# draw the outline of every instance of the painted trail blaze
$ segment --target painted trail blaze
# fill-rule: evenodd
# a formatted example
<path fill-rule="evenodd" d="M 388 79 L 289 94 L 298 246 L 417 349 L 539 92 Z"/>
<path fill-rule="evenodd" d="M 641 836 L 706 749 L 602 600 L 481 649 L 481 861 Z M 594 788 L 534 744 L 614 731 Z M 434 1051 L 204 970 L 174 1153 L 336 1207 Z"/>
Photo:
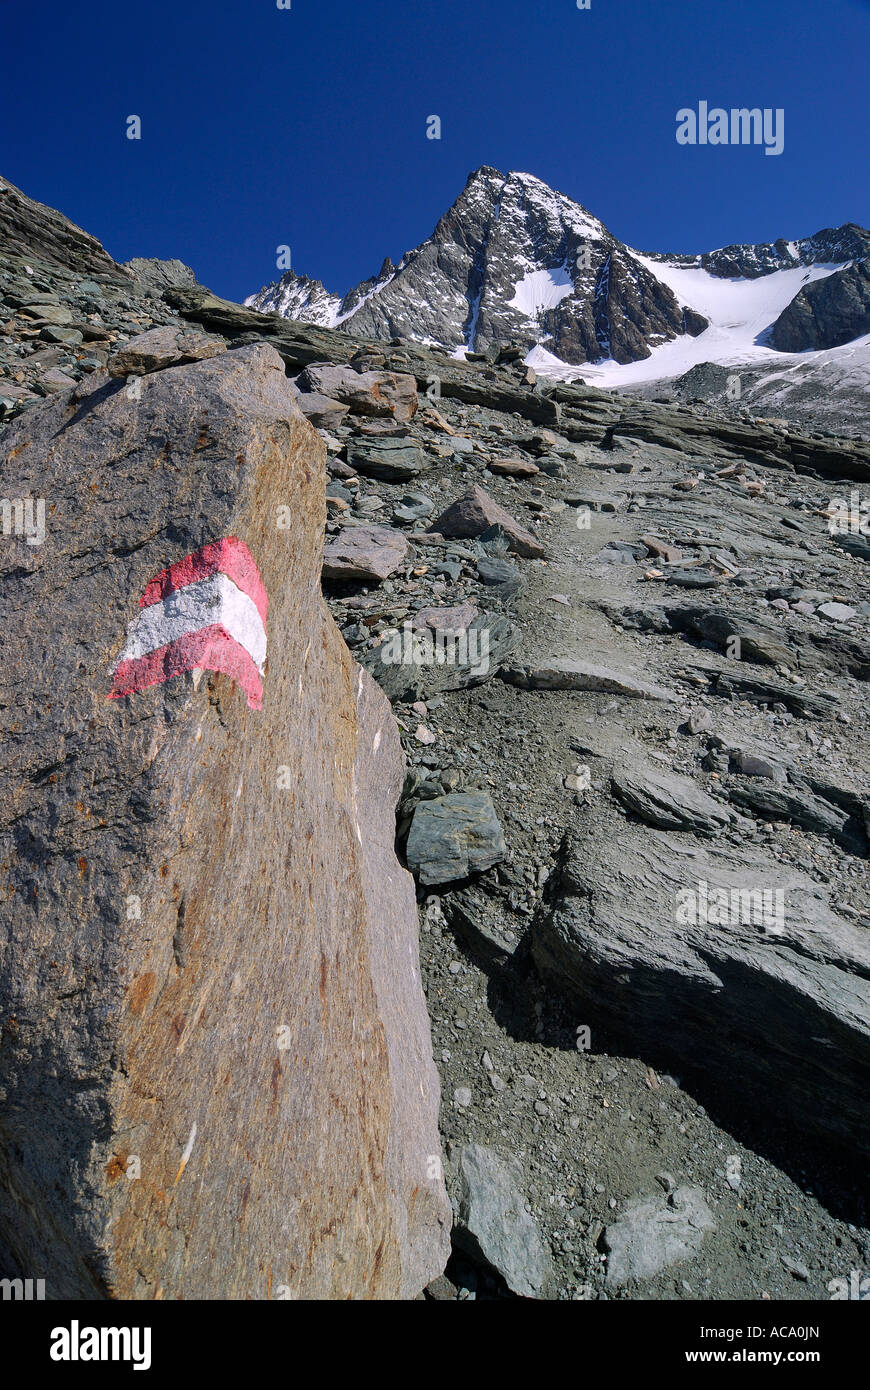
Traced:
<path fill-rule="evenodd" d="M 245 692 L 251 709 L 262 708 L 262 679 L 267 643 L 265 624 L 269 602 L 256 565 L 246 545 L 233 536 L 207 545 L 152 577 L 139 601 L 141 613 L 128 625 L 126 641 L 115 668 L 110 698 L 118 698 L 166 681 L 183 672 L 197 668 L 221 672 L 233 679 Z"/>

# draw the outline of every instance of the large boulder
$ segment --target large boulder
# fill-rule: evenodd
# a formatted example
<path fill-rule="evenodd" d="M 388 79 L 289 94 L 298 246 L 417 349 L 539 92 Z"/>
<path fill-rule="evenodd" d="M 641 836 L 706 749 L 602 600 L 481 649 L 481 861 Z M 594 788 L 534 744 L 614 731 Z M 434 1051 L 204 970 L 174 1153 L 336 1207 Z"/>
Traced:
<path fill-rule="evenodd" d="M 49 1298 L 218 1299 L 412 1298 L 445 1267 L 450 1213 L 439 1162 L 438 1085 L 418 967 L 414 883 L 394 857 L 395 807 L 404 776 L 399 738 L 386 697 L 351 657 L 319 595 L 326 451 L 297 409 L 279 355 L 260 344 L 143 377 L 137 393 L 101 373 L 34 408 L 3 436 L 3 469 L 8 491 L 47 502 L 43 544 L 8 536 L 0 552 L 5 621 L 0 632 L 0 900 L 0 1249 L 4 1271 L 45 1272 Z"/>
<path fill-rule="evenodd" d="M 446 537 L 465 538 L 477 537 L 493 526 L 500 526 L 505 532 L 510 550 L 523 557 L 541 557 L 546 555 L 546 548 L 534 535 L 521 525 L 482 488 L 474 484 L 467 492 L 449 506 L 432 525 L 432 530 Z"/>
<path fill-rule="evenodd" d="M 401 422 L 409 421 L 416 412 L 418 404 L 417 385 L 414 377 L 408 374 L 382 371 L 358 371 L 350 366 L 321 363 L 308 366 L 299 377 L 298 384 L 302 391 L 313 391 L 347 405 L 356 413 L 368 416 L 389 417 Z"/>

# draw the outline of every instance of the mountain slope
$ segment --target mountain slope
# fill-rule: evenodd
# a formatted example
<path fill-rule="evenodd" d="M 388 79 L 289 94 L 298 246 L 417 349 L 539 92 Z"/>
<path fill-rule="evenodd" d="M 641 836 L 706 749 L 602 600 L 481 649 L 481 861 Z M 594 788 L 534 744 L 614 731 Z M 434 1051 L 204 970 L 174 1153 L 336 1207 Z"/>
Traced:
<path fill-rule="evenodd" d="M 252 307 L 334 327 L 352 323 L 355 334 L 381 340 L 397 336 L 459 349 L 484 351 L 493 344 L 518 343 L 530 349 L 542 341 L 565 362 L 576 363 L 607 358 L 626 363 L 648 355 L 650 347 L 685 332 L 696 333 L 706 325 L 698 314 L 684 312 L 667 285 L 584 208 L 527 173 L 506 175 L 486 166 L 470 176 L 462 195 L 440 221 L 431 237 L 404 256 L 396 268 L 388 260 L 377 277 L 353 290 L 337 303 L 318 282 L 315 303 L 310 304 L 309 281 L 290 272 L 246 301 Z M 334 307 L 328 318 L 322 313 L 327 303 Z"/>
<path fill-rule="evenodd" d="M 425 242 L 341 298 L 328 292 L 321 283 L 289 272 L 245 301 L 252 307 L 324 326 L 350 328 L 360 336 L 378 339 L 402 338 L 477 353 L 510 343 L 535 353 L 539 365 L 575 366 L 591 363 L 623 367 L 652 358 L 669 345 L 685 344 L 685 352 L 677 352 L 678 370 L 715 355 L 706 341 L 698 356 L 689 344 L 712 328 L 740 328 L 740 347 L 784 340 L 818 348 L 832 347 L 866 332 L 866 273 L 856 268 L 867 256 L 870 234 L 852 223 L 799 240 L 726 247 L 701 255 L 644 254 L 626 246 L 584 207 L 527 173 L 503 174 L 487 165 L 469 176 L 465 189 Z M 819 303 L 817 294 L 801 317 L 801 328 L 779 323 L 793 301 L 812 281 L 839 272 L 842 286 Z M 735 348 L 717 332 L 712 335 L 721 348 Z"/>

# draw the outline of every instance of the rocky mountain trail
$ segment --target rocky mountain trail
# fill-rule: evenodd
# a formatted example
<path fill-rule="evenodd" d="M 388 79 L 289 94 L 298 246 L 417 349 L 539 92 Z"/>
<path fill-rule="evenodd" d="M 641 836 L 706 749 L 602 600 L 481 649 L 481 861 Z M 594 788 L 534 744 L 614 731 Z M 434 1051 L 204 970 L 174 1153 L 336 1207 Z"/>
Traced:
<path fill-rule="evenodd" d="M 870 581 L 860 535 L 831 530 L 834 501 L 860 491 L 870 472 L 868 443 L 724 405 L 640 399 L 576 383 L 524 380 L 523 347 L 488 346 L 475 362 L 399 337 L 364 340 L 354 332 L 386 303 L 397 271 L 340 331 L 228 303 L 170 269 L 161 292 L 117 266 L 102 317 L 104 361 L 86 362 L 84 341 L 46 365 L 34 321 L 10 309 L 1 355 L 34 398 L 7 404 L 0 445 L 80 393 L 94 416 L 127 400 L 131 423 L 154 387 L 178 373 L 209 381 L 253 361 L 280 363 L 281 410 L 321 451 L 302 471 L 318 506 L 324 598 L 341 633 L 341 670 L 364 668 L 372 700 L 389 700 L 405 769 L 394 781 L 395 835 L 375 834 L 415 874 L 421 967 L 442 1093 L 440 1130 L 457 1234 L 447 1271 L 428 1298 L 826 1298 L 828 1282 L 870 1262 L 863 1168 L 870 1011 L 867 962 L 870 766 L 865 735 L 870 646 Z M 79 320 L 77 276 L 30 255 L 41 284 Z M 214 447 L 206 433 L 195 498 L 212 505 Z M 270 480 L 269 494 L 292 541 L 300 518 Z M 48 370 L 68 371 L 77 383 L 46 403 Z M 289 561 L 270 581 L 287 597 L 296 573 Z M 2 260 L 0 292 L 26 270 Z M 28 576 L 40 551 L 18 544 Z M 511 1264 L 512 1220 L 524 1236 Z M 781 253 L 758 248 L 759 269 Z"/>

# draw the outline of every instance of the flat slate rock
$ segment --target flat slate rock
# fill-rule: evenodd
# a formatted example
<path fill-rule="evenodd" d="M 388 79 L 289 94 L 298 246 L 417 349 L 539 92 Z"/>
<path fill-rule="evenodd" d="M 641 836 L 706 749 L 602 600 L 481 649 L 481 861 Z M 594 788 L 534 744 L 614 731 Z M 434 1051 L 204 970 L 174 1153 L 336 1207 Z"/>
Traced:
<path fill-rule="evenodd" d="M 666 701 L 674 701 L 677 697 L 671 692 L 641 680 L 629 671 L 600 664 L 565 658 L 550 658 L 533 666 L 505 667 L 500 674 L 505 681 L 526 689 L 593 691 L 605 692 L 636 698 Z"/>
<path fill-rule="evenodd" d="M 817 614 L 832 622 L 843 622 L 848 621 L 858 616 L 857 610 L 849 605 L 836 602 L 822 603 L 817 610 Z"/>
<path fill-rule="evenodd" d="M 836 713 L 840 704 L 839 696 L 823 690 L 792 686 L 783 682 L 738 673 L 739 662 L 733 662 L 727 671 L 714 668 L 696 667 L 697 671 L 706 670 L 717 695 L 728 697 L 734 694 L 758 704 L 768 706 L 780 704 L 793 713 L 809 718 L 832 718 Z"/>
<path fill-rule="evenodd" d="M 713 588 L 722 582 L 721 578 L 702 569 L 682 568 L 677 567 L 668 571 L 666 578 L 668 583 L 682 588 L 701 589 Z"/>
<path fill-rule="evenodd" d="M 647 555 L 647 546 L 614 541 L 609 543 L 593 557 L 595 562 L 600 564 L 635 565 Z"/>
<path fill-rule="evenodd" d="M 466 632 L 479 613 L 477 606 L 471 600 L 460 605 L 448 606 L 430 606 L 417 610 L 413 620 L 414 626 L 422 628 L 428 627 L 435 631 L 459 634 Z"/>
<path fill-rule="evenodd" d="M 522 576 L 516 566 L 505 560 L 498 557 L 483 556 L 476 563 L 478 577 L 483 585 L 490 586 L 508 584 L 520 580 Z"/>
<path fill-rule="evenodd" d="M 328 538 L 323 551 L 323 577 L 332 580 L 354 580 L 379 582 L 386 578 L 402 565 L 408 552 L 408 541 L 402 533 L 385 527 L 371 526 L 346 526 L 336 536 Z"/>
<path fill-rule="evenodd" d="M 682 829 L 706 836 L 717 834 L 737 819 L 733 811 L 704 792 L 690 778 L 636 763 L 631 766 L 614 770 L 611 777 L 612 789 L 622 804 L 648 824 L 667 829 Z"/>
<path fill-rule="evenodd" d="M 490 459 L 487 465 L 490 471 L 495 474 L 522 478 L 532 477 L 540 473 L 540 468 L 530 460 L 516 459 Z"/>
<path fill-rule="evenodd" d="M 706 841 L 629 822 L 617 837 L 604 823 L 565 838 L 552 909 L 533 923 L 533 955 L 544 978 L 571 998 L 585 1021 L 604 1027 L 634 1054 L 729 1091 L 740 1076 L 740 1094 L 762 1124 L 787 1118 L 804 1132 L 811 1130 L 846 1147 L 870 1151 L 870 949 L 866 931 L 836 913 L 823 886 L 754 845 Z"/>
<path fill-rule="evenodd" d="M 481 791 L 450 794 L 420 803 L 415 810 L 407 845 L 407 862 L 421 884 L 428 885 L 447 883 L 484 871 L 504 859 L 506 852 L 504 835 L 489 794 Z"/>
<path fill-rule="evenodd" d="M 828 836 L 853 853 L 863 856 L 868 853 L 868 837 L 860 819 L 849 808 L 832 802 L 814 791 L 808 780 L 796 776 L 786 785 L 773 785 L 768 781 L 760 782 L 756 780 L 727 787 L 728 796 L 734 803 L 745 807 L 768 821 L 782 821 L 799 825 L 810 831 Z"/>
<path fill-rule="evenodd" d="M 700 1188 L 685 1185 L 677 1188 L 668 1195 L 650 1199 L 638 1199 L 630 1203 L 616 1220 L 607 1225 L 603 1239 L 607 1257 L 607 1284 L 617 1288 L 631 1280 L 650 1278 L 677 1263 L 693 1259 L 700 1253 L 705 1234 L 715 1228 L 716 1222 Z"/>
<path fill-rule="evenodd" d="M 421 448 L 410 438 L 401 436 L 378 439 L 351 439 L 347 445 L 347 462 L 361 474 L 388 482 L 404 482 L 416 477 L 426 466 L 425 456 Z"/>
<path fill-rule="evenodd" d="M 523 1171 L 517 1160 L 504 1158 L 494 1149 L 478 1144 L 469 1144 L 462 1149 L 459 1162 L 460 1193 L 459 1200 L 459 1218 L 454 1232 L 456 1241 L 466 1252 L 498 1273 L 513 1293 L 526 1298 L 541 1298 L 551 1272 L 550 1256 L 522 1193 Z"/>

